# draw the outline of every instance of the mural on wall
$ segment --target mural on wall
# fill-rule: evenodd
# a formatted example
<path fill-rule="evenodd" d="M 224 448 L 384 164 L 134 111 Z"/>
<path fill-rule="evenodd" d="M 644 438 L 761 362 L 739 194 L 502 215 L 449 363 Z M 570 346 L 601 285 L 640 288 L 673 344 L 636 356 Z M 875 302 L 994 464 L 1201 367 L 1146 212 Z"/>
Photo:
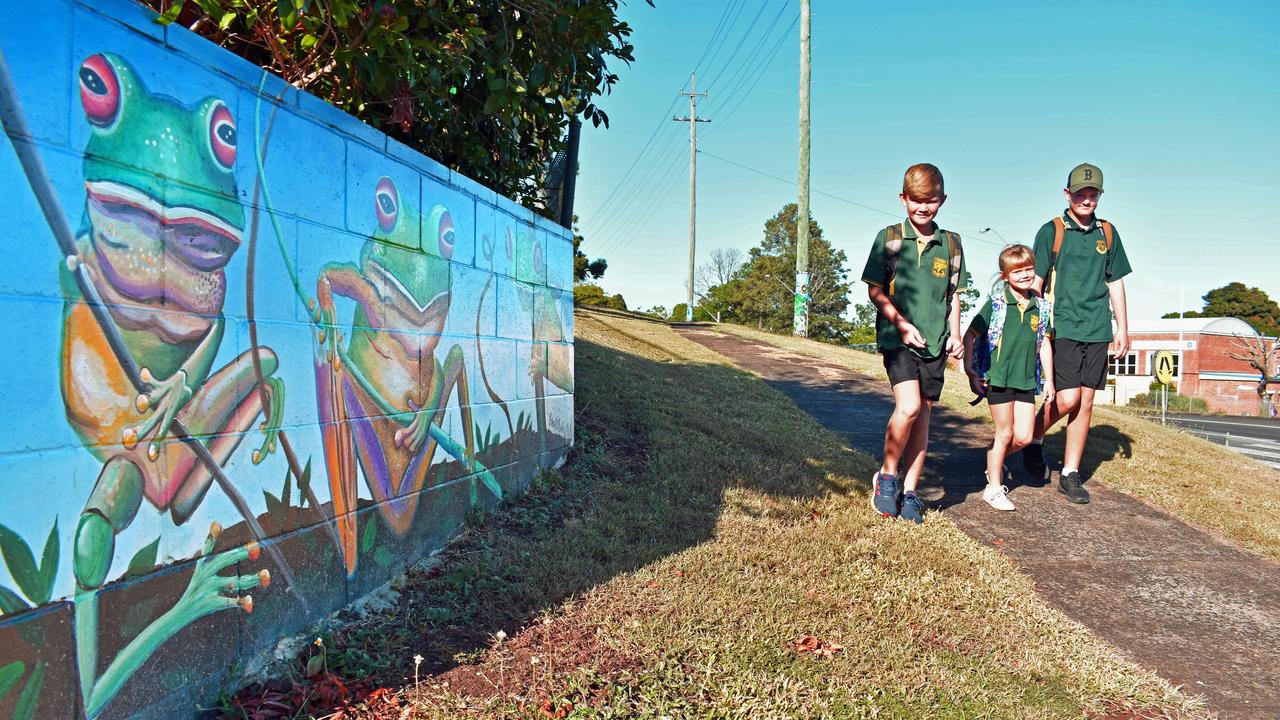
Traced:
<path fill-rule="evenodd" d="M 0 303 L 9 325 L 22 316 L 23 368 L 0 369 L 0 423 L 39 414 L 28 436 L 0 442 L 0 478 L 41 477 L 41 487 L 4 486 L 11 500 L 0 509 L 0 717 L 128 717 L 190 707 L 228 682 L 231 665 L 384 583 L 449 538 L 473 509 L 523 489 L 537 470 L 562 459 L 572 439 L 573 356 L 568 234 L 485 190 L 404 149 L 392 154 L 388 142 L 267 76 L 228 78 L 190 61 L 164 62 L 200 40 L 178 37 L 147 44 L 123 21 L 68 4 L 83 36 L 69 40 L 61 80 L 8 34 L 0 33 L 0 111 L 9 143 L 0 153 L 0 174 L 15 197 L 0 200 L 0 212 L 22 237 L 4 241 L 11 279 L 0 283 Z M 79 105 L 44 113 L 41 94 L 66 90 Z"/>

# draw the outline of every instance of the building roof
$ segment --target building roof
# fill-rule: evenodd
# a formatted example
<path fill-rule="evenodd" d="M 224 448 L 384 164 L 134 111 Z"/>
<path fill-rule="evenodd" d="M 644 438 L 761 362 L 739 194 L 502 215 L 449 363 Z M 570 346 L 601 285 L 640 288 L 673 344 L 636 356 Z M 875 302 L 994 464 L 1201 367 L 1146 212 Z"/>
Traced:
<path fill-rule="evenodd" d="M 1233 335 L 1259 337 L 1259 332 L 1248 323 L 1237 318 L 1225 317 L 1165 318 L 1145 321 L 1130 328 L 1130 334 L 1141 333 L 1171 333 Z"/>

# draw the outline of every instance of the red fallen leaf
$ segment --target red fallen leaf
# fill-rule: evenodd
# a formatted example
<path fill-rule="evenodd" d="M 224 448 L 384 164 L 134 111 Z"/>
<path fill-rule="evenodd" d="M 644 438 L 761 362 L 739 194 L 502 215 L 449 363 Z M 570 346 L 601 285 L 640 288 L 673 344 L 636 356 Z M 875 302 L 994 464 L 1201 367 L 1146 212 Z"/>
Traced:
<path fill-rule="evenodd" d="M 792 642 L 791 645 L 793 649 L 799 652 L 811 652 L 818 647 L 819 640 L 815 637 L 810 635 L 806 635 Z"/>
<path fill-rule="evenodd" d="M 539 707 L 540 710 L 543 715 L 548 718 L 555 718 L 555 706 L 549 698 L 543 701 Z"/>
<path fill-rule="evenodd" d="M 646 587 L 651 589 L 655 589 L 661 587 L 660 583 L 656 580 L 651 580 L 646 583 Z"/>
<path fill-rule="evenodd" d="M 556 718 L 566 718 L 573 710 L 573 704 L 569 701 L 565 699 L 556 714 Z"/>
<path fill-rule="evenodd" d="M 1004 540 L 1002 539 L 997 538 L 997 539 L 992 540 L 992 544 L 994 545 L 999 546 L 1004 544 Z"/>
<path fill-rule="evenodd" d="M 820 657 L 830 658 L 835 654 L 844 650 L 844 646 L 839 644 L 822 641 L 814 636 L 806 635 L 792 642 L 791 645 L 792 649 L 801 653 L 808 652 Z"/>
<path fill-rule="evenodd" d="M 818 590 L 811 588 L 805 591 L 805 596 L 810 599 L 816 599 L 818 595 Z"/>
<path fill-rule="evenodd" d="M 814 522 L 814 523 L 818 522 L 820 518 L 820 514 L 815 510 L 810 512 L 809 518 L 810 522 Z"/>
<path fill-rule="evenodd" d="M 685 575 L 684 571 L 680 570 L 676 570 L 673 574 L 677 577 L 684 577 Z"/>

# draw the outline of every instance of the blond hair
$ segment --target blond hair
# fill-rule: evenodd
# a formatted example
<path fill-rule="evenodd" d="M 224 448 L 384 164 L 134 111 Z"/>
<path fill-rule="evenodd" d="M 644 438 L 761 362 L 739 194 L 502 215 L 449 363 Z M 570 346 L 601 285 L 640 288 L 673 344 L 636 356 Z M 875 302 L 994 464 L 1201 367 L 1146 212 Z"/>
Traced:
<path fill-rule="evenodd" d="M 943 177 L 940 171 L 935 165 L 928 163 L 918 163 L 908 168 L 904 176 L 902 193 L 909 198 L 919 200 L 940 197 L 944 194 L 944 184 Z"/>
<path fill-rule="evenodd" d="M 1031 248 L 1021 244 L 1012 244 L 1005 247 L 999 255 L 999 262 L 1000 274 L 1003 276 L 1012 270 L 1035 265 L 1035 258 Z"/>

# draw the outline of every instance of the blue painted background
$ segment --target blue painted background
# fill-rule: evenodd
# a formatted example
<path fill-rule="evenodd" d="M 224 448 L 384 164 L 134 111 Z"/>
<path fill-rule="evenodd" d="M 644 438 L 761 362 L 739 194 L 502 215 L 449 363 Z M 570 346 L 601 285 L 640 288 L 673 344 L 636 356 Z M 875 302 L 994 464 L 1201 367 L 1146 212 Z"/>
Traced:
<path fill-rule="evenodd" d="M 220 426 L 199 440 L 209 445 L 240 438 L 221 468 L 263 532 L 260 538 L 217 482 L 180 518 L 148 494 L 133 512 L 115 495 L 109 512 L 91 502 L 108 466 L 131 462 L 148 475 L 180 486 L 190 470 L 173 460 L 188 451 L 161 427 L 131 449 L 115 425 L 107 427 L 95 396 L 64 395 L 63 376 L 112 381 L 104 357 L 85 350 L 96 325 L 74 317 L 78 291 L 9 137 L 0 142 L 0 252 L 0 429 L 0 601 L 0 717 L 178 717 L 217 694 L 235 662 L 268 651 L 277 641 L 386 582 L 449 539 L 473 508 L 523 490 L 537 470 L 561 461 L 573 438 L 571 240 L 566 231 L 504 198 L 182 29 L 155 25 L 152 12 L 124 0 L 87 3 L 0 1 L 0 46 L 40 158 L 78 243 L 80 264 L 104 257 L 96 233 L 132 235 L 86 215 L 87 183 L 86 148 L 111 147 L 98 161 L 110 178 L 130 178 L 152 167 L 120 149 L 129 144 L 176 155 L 172 167 L 209 167 L 212 126 L 199 109 L 210 97 L 224 103 L 235 132 L 231 185 L 210 183 L 207 173 L 152 175 L 149 212 L 171 212 L 176 199 L 196 208 L 235 206 L 244 214 L 238 245 L 226 266 L 224 301 L 195 324 L 225 323 L 210 369 L 215 374 L 257 344 L 275 355 L 283 400 L 280 427 L 301 468 L 310 465 L 309 499 L 278 441 L 255 463 L 266 416 L 255 412 L 244 432 Z M 324 451 L 326 432 L 360 454 L 405 460 L 416 452 L 398 444 L 396 429 L 408 429 L 415 414 L 440 425 L 420 486 L 406 481 L 379 505 L 364 458 Z M 369 299 L 414 286 L 406 271 L 448 304 L 441 326 L 397 315 L 391 302 L 368 303 L 359 322 L 354 300 L 337 292 L 329 319 L 317 313 L 323 281 L 347 282 Z M 163 118 L 124 96 L 104 130 L 101 99 L 85 88 L 84 68 L 135 74 L 138 94 L 168 109 Z M 209 592 L 227 600 L 214 611 L 181 600 L 221 557 L 227 565 L 216 574 L 244 588 Z M 460 385 L 419 413 L 437 377 L 452 371 Z M 365 399 L 325 414 L 317 387 Z M 87 587 L 76 578 L 92 556 L 108 564 L 103 582 Z M 380 226 L 376 194 L 394 186 L 395 224 Z M 423 352 L 412 362 L 378 359 L 399 338 Z M 119 524 L 107 540 L 76 529 L 102 516 Z M 221 398 L 259 396 L 256 380 L 246 373 Z M 368 400 L 378 387 L 405 387 L 412 392 L 384 397 L 397 413 Z M 179 412 L 189 425 L 217 410 L 191 401 Z M 146 308 L 156 316 L 188 312 L 165 296 Z M 452 251 L 442 258 L 441 211 L 448 209 Z M 124 226 L 137 216 L 117 203 L 109 217 Z M 90 408 L 77 434 L 69 402 Z M 166 264 L 150 276 L 175 284 L 178 272 Z M 268 131 L 259 177 L 254 139 Z M 353 334 L 373 337 L 371 349 L 355 352 Z M 168 628 L 162 642 L 147 641 L 148 628 Z M 168 342 L 145 330 L 139 343 Z M 157 409 L 136 410 L 138 426 Z M 376 387 L 361 386 L 352 368 Z M 96 282 L 111 282 L 97 265 Z M 167 249 L 160 264 L 176 262 Z"/>

